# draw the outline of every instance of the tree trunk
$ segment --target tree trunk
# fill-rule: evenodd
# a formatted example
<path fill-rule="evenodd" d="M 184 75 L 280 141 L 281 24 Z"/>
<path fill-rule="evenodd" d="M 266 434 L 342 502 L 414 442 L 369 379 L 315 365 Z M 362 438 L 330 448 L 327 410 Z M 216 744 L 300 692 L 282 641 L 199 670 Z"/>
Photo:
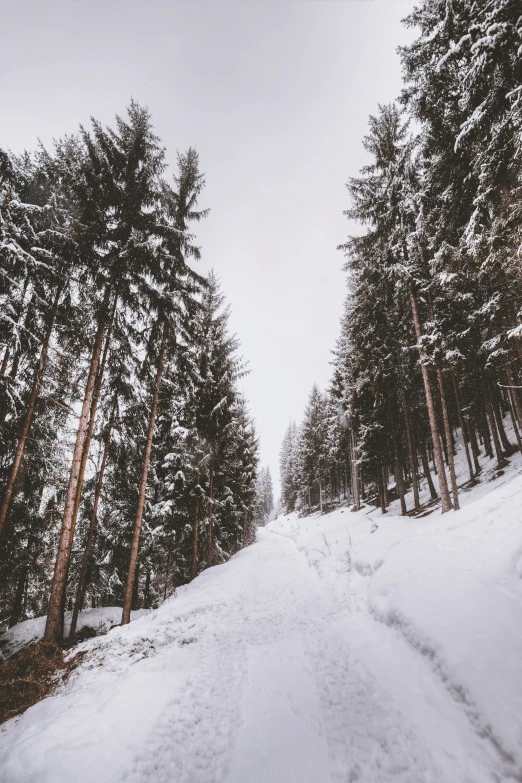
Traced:
<path fill-rule="evenodd" d="M 430 470 L 428 457 L 426 453 L 425 446 L 422 442 L 420 448 L 421 460 L 425 476 L 429 487 L 431 500 L 433 501 L 437 499 L 437 495 L 435 487 L 432 479 Z"/>
<path fill-rule="evenodd" d="M 493 440 L 497 461 L 497 465 L 500 470 L 502 468 L 507 464 L 503 456 L 492 407 L 491 402 L 487 388 L 483 373 L 481 373 L 481 380 L 486 412 Z"/>
<path fill-rule="evenodd" d="M 513 390 L 508 390 L 508 400 L 509 412 L 512 423 L 513 429 L 517 442 L 519 451 L 522 452 L 522 441 L 518 427 L 516 414 L 513 403 L 513 396 L 509 393 Z"/>
<path fill-rule="evenodd" d="M 150 609 L 150 589 L 151 573 L 149 568 L 146 573 L 146 577 L 144 593 L 144 609 Z"/>
<path fill-rule="evenodd" d="M 407 403 L 402 366 L 399 356 L 397 362 L 401 397 L 407 442 L 409 467 L 412 479 L 414 506 L 415 510 L 420 507 L 418 480 L 417 477 L 417 469 L 412 434 L 411 423 Z"/>
<path fill-rule="evenodd" d="M 35 373 L 31 392 L 25 417 L 17 444 L 14 458 L 0 508 L 0 539 L 3 532 L 20 465 L 23 457 L 26 440 L 28 435 L 41 382 L 46 362 L 49 344 L 53 328 L 62 287 L 60 286 L 56 292 L 40 353 L 39 361 Z"/>
<path fill-rule="evenodd" d="M 479 433 L 482 437 L 483 444 L 486 456 L 491 459 L 494 457 L 491 441 L 490 431 L 488 423 L 488 416 L 486 402 L 485 404 L 484 389 L 482 403 L 479 407 Z"/>
<path fill-rule="evenodd" d="M 209 486 L 209 507 L 207 533 L 207 567 L 211 567 L 213 564 L 213 543 L 212 539 L 213 529 L 213 467 L 211 463 L 210 469 Z"/>
<path fill-rule="evenodd" d="M 168 584 L 170 573 L 170 569 L 172 553 L 173 543 L 171 538 L 169 542 L 169 546 L 167 554 L 166 574 L 165 579 L 164 593 L 163 600 L 165 601 L 167 596 Z"/>
<path fill-rule="evenodd" d="M 351 462 L 351 479 L 353 500 L 356 512 L 360 510 L 361 495 L 360 488 L 360 479 L 358 463 L 357 443 L 355 433 L 353 427 L 350 430 Z"/>
<path fill-rule="evenodd" d="M 97 372 L 89 417 L 88 427 L 83 449 L 78 480 L 74 507 L 72 521 L 72 533 L 70 539 L 69 561 L 72 548 L 74 534 L 81 498 L 85 474 L 96 417 L 103 381 L 104 372 L 111 338 L 111 333 L 118 297 L 115 296 L 107 327 L 107 333 L 101 361 Z"/>
<path fill-rule="evenodd" d="M 397 492 L 400 499 L 401 509 L 401 513 L 403 516 L 407 515 L 407 510 L 404 493 L 404 487 L 402 473 L 402 468 L 400 462 L 397 433 L 396 431 L 395 422 L 392 422 L 392 436 L 395 470 L 395 475 Z"/>
<path fill-rule="evenodd" d="M 21 566 L 18 578 L 16 591 L 9 623 L 9 628 L 10 628 L 17 624 L 22 618 L 23 603 L 25 588 L 29 570 L 28 564 Z"/>
<path fill-rule="evenodd" d="M 131 607 L 131 611 L 135 611 L 139 609 L 139 587 L 140 565 L 140 560 L 138 555 L 133 584 L 132 592 Z"/>
<path fill-rule="evenodd" d="M 381 468 L 381 474 L 383 497 L 383 501 L 385 509 L 387 508 L 388 504 L 388 491 L 387 486 L 388 482 L 386 469 L 384 465 Z"/>
<path fill-rule="evenodd" d="M 384 482 L 383 476 L 384 472 L 382 466 L 379 472 L 379 499 L 381 511 L 382 515 L 383 514 L 387 513 L 386 504 L 386 498 Z"/>
<path fill-rule="evenodd" d="M 453 498 L 453 505 L 455 510 L 459 509 L 458 489 L 456 475 L 453 451 L 452 434 L 449 419 L 443 376 L 440 366 L 436 371 L 438 380 L 443 418 L 444 429 L 448 455 L 448 460 Z"/>
<path fill-rule="evenodd" d="M 481 452 L 478 444 L 477 435 L 475 429 L 475 422 L 473 418 L 469 412 L 465 418 L 468 430 L 473 458 L 474 464 L 475 474 L 481 473 L 481 467 L 478 458 Z"/>
<path fill-rule="evenodd" d="M 437 469 L 440 490 L 442 513 L 448 512 L 451 508 L 451 502 L 449 494 L 447 480 L 440 446 L 439 433 L 429 373 L 427 365 L 423 362 L 424 352 L 420 344 L 422 336 L 421 324 L 412 284 L 410 282 L 410 288 L 409 295 L 417 341 L 419 344 L 419 353 L 421 361 L 421 370 L 423 379 L 434 453 L 434 459 Z"/>
<path fill-rule="evenodd" d="M 510 365 L 506 365 L 506 372 L 507 382 L 510 387 L 511 398 L 516 412 L 516 416 L 519 424 L 519 427 L 522 428 L 522 409 L 519 398 L 518 393 L 518 389 L 516 389 L 512 372 Z"/>
<path fill-rule="evenodd" d="M 96 486 L 93 509 L 83 556 L 76 597 L 72 615 L 69 639 L 73 639 L 76 631 L 77 623 L 79 614 L 82 610 L 84 602 L 90 565 L 95 538 L 97 525 L 97 514 L 107 460 L 113 423 L 114 410 L 110 418 L 104 444 L 104 449 Z"/>
<path fill-rule="evenodd" d="M 467 430 L 462 413 L 460 397 L 454 372 L 451 372 L 452 383 L 455 397 L 459 421 L 461 429 L 462 437 L 464 444 L 471 484 L 474 485 L 476 482 L 468 443 L 469 439 Z"/>
<path fill-rule="evenodd" d="M 502 405 L 503 401 L 498 388 L 491 383 L 489 386 L 490 395 L 495 421 L 502 445 L 507 456 L 512 455 L 515 450 L 513 446 L 508 439 L 504 428 L 502 415 Z"/>
<path fill-rule="evenodd" d="M 68 578 L 69 568 L 77 520 L 81 499 L 85 474 L 96 417 L 98 404 L 102 386 L 105 367 L 111 336 L 112 325 L 118 297 L 115 296 L 112 309 L 108 323 L 106 339 L 101 361 L 98 368 L 90 411 L 88 428 L 83 449 L 72 520 L 72 531 L 70 536 L 68 558 L 68 565 L 62 601 L 61 616 L 61 625 L 63 630 L 64 622 L 66 589 Z"/>
<path fill-rule="evenodd" d="M 51 589 L 44 640 L 49 641 L 60 641 L 61 609 L 66 584 L 73 527 L 72 523 L 84 444 L 86 437 L 96 378 L 107 321 L 107 311 L 111 294 L 111 286 L 109 283 L 106 287 L 91 359 L 77 433 L 66 497 L 58 550 Z"/>
<path fill-rule="evenodd" d="M 167 324 L 164 323 L 162 339 L 157 365 L 156 377 L 153 389 L 153 394 L 144 456 L 143 461 L 137 511 L 134 526 L 125 594 L 121 625 L 129 624 L 135 576 L 136 572 L 143 514 L 153 436 L 160 388 L 163 370 L 164 358 L 166 349 L 168 330 Z"/>
<path fill-rule="evenodd" d="M 198 555 L 198 537 L 199 515 L 199 499 L 200 498 L 196 499 L 195 516 L 193 526 L 193 533 L 192 556 L 191 579 L 195 579 L 197 575 Z M 199 483 L 199 476 L 198 478 L 198 485 Z"/>

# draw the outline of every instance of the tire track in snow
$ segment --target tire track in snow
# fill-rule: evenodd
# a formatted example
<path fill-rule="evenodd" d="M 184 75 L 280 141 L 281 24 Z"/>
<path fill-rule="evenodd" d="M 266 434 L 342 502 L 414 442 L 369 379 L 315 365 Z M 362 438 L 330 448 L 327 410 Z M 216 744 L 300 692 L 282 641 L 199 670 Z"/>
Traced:
<path fill-rule="evenodd" d="M 371 673 L 352 656 L 342 636 L 334 629 L 342 609 L 324 590 L 324 584 L 291 539 L 262 531 L 259 542 L 233 564 L 241 578 L 236 601 L 222 607 L 195 632 L 198 649 L 191 672 L 178 698 L 172 701 L 134 759 L 125 779 L 132 783 L 145 781 L 187 783 L 312 783 L 367 781 L 373 783 L 443 783 L 427 749 Z"/>
<path fill-rule="evenodd" d="M 368 589 L 371 576 L 375 569 L 356 562 L 350 565 L 345 585 L 338 579 L 319 578 L 346 608 L 345 616 L 337 618 L 349 643 L 350 652 L 366 662 L 377 679 L 382 682 L 406 715 L 416 715 L 415 720 L 422 734 L 430 723 L 431 727 L 425 740 L 440 768 L 448 767 L 441 780 L 451 779 L 452 783 L 498 783 L 522 780 L 521 771 L 510 754 L 506 752 L 465 692 L 445 673 L 443 663 L 422 644 L 418 642 L 418 633 L 408 633 L 402 622 L 389 623 L 368 604 Z M 389 672 L 390 666 L 395 672 L 395 683 Z M 426 712 L 431 718 L 426 722 Z"/>

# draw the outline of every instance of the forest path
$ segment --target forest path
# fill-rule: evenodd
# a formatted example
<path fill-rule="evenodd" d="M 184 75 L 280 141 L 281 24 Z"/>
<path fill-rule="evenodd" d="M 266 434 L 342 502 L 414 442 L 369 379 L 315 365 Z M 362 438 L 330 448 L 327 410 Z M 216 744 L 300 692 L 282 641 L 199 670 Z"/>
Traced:
<path fill-rule="evenodd" d="M 378 622 L 368 608 L 368 576 L 353 568 L 349 557 L 336 559 L 316 549 L 317 541 L 306 544 L 299 519 L 282 529 L 260 529 L 257 542 L 223 565 L 207 570 L 152 614 L 85 644 L 88 655 L 64 690 L 0 728 L 0 783 L 188 783 L 497 783 L 518 778 L 508 772 L 493 743 L 472 720 L 457 693 L 452 693 L 429 657 L 410 645 L 397 629 Z M 333 550 L 335 534 L 328 532 Z"/>
<path fill-rule="evenodd" d="M 345 587 L 355 577 L 353 586 L 336 594 L 290 538 L 261 529 L 257 543 L 236 558 L 234 566 L 234 598 L 215 606 L 193 644 L 199 649 L 189 677 L 145 738 L 124 776 L 124 780 L 190 783 L 321 783 L 334 782 L 401 783 L 484 783 L 498 779 L 494 771 L 499 763 L 495 753 L 475 732 L 464 712 L 433 673 L 424 657 L 412 650 L 390 629 L 377 623 L 364 610 L 364 578 L 345 574 Z"/>

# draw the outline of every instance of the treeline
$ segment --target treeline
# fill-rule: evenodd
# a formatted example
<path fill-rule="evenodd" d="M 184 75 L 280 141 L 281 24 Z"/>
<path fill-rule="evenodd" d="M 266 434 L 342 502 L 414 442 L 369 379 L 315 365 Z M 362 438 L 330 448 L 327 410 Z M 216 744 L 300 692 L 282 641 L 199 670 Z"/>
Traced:
<path fill-rule="evenodd" d="M 266 525 L 272 518 L 274 510 L 274 505 L 273 486 L 270 469 L 267 467 L 262 467 L 258 472 L 256 494 L 257 500 L 255 518 L 257 525 L 262 526 Z"/>
<path fill-rule="evenodd" d="M 421 506 L 419 483 L 424 476 L 432 499 L 439 496 L 443 513 L 460 505 L 454 456 L 456 437 L 462 438 L 467 464 L 467 481 L 475 483 L 486 459 L 493 459 L 500 470 L 516 449 L 522 449 L 522 254 L 522 14 L 517 0 L 492 0 L 482 3 L 457 0 L 421 0 L 404 23 L 418 31 L 416 41 L 400 50 L 405 86 L 397 104 L 379 107 L 363 143 L 369 162 L 348 184 L 351 204 L 345 215 L 365 228 L 360 235 L 351 237 L 345 245 L 348 293 L 334 355 L 332 384 L 325 395 L 313 388 L 302 425 L 289 427 L 281 452 L 281 476 L 284 508 L 306 510 L 347 497 L 358 507 L 363 496 L 377 500 L 384 512 L 389 501 L 388 478 L 393 472 L 403 514 Z M 410 508 L 405 496 L 411 490 Z"/>
<path fill-rule="evenodd" d="M 153 607 L 204 568 L 225 560 L 252 540 L 257 503 L 257 437 L 237 382 L 245 372 L 236 338 L 228 332 L 228 312 L 215 275 L 201 277 L 191 265 L 201 257 L 192 227 L 207 214 L 197 205 L 205 183 L 194 148 L 178 155 L 174 179 L 167 179 L 165 151 L 154 132 L 148 111 L 132 102 L 125 118 L 118 117 L 112 129 L 92 120 L 92 127 L 56 142 L 51 152 L 42 148 L 18 156 L 0 150 L 0 484 L 0 619 L 11 625 L 24 618 L 47 613 L 46 640 L 62 638 L 64 611 L 74 609 L 71 638 L 83 606 L 122 605 L 122 623 L 128 622 L 132 608 Z"/>

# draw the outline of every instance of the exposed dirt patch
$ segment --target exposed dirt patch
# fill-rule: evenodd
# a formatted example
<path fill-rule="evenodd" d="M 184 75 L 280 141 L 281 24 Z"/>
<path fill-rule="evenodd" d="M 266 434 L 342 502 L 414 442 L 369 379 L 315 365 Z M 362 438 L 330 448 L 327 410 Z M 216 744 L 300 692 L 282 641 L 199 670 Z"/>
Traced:
<path fill-rule="evenodd" d="M 34 704 L 51 694 L 58 684 L 64 681 L 79 663 L 84 654 L 80 653 L 70 660 L 65 661 L 65 651 L 57 644 L 45 641 L 41 641 L 35 644 L 28 645 L 5 661 L 0 663 L 0 724 L 21 713 Z"/>

